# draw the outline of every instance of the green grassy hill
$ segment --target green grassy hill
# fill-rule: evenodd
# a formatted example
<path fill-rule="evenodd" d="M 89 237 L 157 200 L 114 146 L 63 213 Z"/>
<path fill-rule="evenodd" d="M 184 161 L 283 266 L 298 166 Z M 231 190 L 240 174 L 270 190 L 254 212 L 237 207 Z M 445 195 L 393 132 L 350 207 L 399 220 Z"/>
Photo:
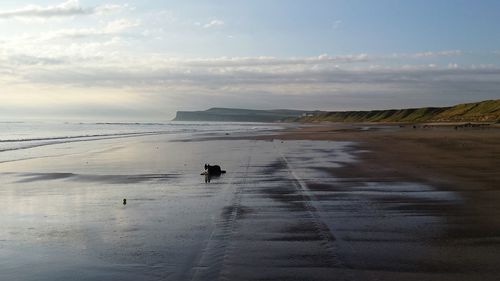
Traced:
<path fill-rule="evenodd" d="M 178 111 L 176 116 L 175 121 L 217 121 L 240 122 L 272 122 L 283 121 L 316 122 L 326 121 L 337 122 L 500 122 L 500 100 L 488 100 L 476 103 L 461 104 L 450 107 L 432 107 L 405 109 L 375 110 L 369 111 L 339 111 L 335 112 L 315 111 L 291 110 L 259 110 L 224 108 L 213 108 L 203 111 Z"/>
<path fill-rule="evenodd" d="M 298 118 L 294 121 L 307 122 L 317 122 L 321 121 L 342 122 L 496 122 L 500 121 L 500 100 L 488 100 L 476 103 L 461 104 L 450 107 L 435 108 L 433 107 L 406 109 L 360 111 L 330 112 L 321 112 L 316 114 Z"/>

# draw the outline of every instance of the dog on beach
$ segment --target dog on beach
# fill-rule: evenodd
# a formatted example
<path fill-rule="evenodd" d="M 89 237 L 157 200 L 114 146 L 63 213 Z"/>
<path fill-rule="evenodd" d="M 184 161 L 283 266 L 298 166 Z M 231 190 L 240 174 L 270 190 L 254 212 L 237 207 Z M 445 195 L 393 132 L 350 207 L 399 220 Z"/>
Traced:
<path fill-rule="evenodd" d="M 227 172 L 226 171 L 221 169 L 222 168 L 218 165 L 213 165 L 205 164 L 204 169 L 205 167 L 205 171 L 200 175 L 205 175 L 205 183 L 210 182 L 211 178 L 214 177 L 219 177 L 223 174 Z"/>

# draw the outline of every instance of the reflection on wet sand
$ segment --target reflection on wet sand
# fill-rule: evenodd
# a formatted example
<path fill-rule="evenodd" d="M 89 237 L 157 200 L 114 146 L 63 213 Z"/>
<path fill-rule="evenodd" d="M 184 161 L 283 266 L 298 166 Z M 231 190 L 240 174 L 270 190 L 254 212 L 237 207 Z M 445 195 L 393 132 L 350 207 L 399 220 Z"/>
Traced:
<path fill-rule="evenodd" d="M 179 175 L 171 174 L 154 174 L 132 175 L 91 175 L 68 173 L 21 173 L 17 176 L 20 178 L 17 182 L 20 183 L 41 181 L 54 180 L 66 180 L 71 181 L 90 182 L 103 183 L 128 184 L 144 182 L 149 181 L 167 181 L 172 178 L 176 177 Z"/>
<path fill-rule="evenodd" d="M 426 184 L 392 179 L 373 179 L 336 176 L 334 170 L 356 163 L 358 152 L 351 142 L 307 141 L 255 141 L 245 140 L 190 142 L 169 142 L 162 136 L 147 136 L 141 141 L 135 140 L 98 143 L 82 143 L 88 153 L 81 152 L 79 160 L 70 155 L 57 157 L 50 163 L 38 159 L 7 163 L 1 166 L 0 213 L 0 280 L 428 280 L 495 280 L 499 273 L 495 266 L 498 256 L 483 250 L 488 246 L 479 244 L 458 246 L 447 234 L 449 219 L 446 211 L 464 205 L 464 199 L 452 190 L 443 191 Z M 223 164 L 230 172 L 217 179 L 199 176 L 199 167 L 206 159 Z M 474 260 L 476 253 L 485 251 L 483 257 Z M 90 160 L 88 165 L 81 165 L 83 159 Z M 112 150 L 118 144 L 121 150 Z M 101 146 L 98 151 L 91 146 Z"/>

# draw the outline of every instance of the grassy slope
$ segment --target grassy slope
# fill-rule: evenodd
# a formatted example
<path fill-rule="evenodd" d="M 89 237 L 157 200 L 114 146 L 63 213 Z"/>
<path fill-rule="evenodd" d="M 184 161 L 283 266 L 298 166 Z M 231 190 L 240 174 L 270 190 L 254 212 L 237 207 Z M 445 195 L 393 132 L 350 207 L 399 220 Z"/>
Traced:
<path fill-rule="evenodd" d="M 390 110 L 357 111 L 337 112 L 328 112 L 301 118 L 297 121 L 310 122 L 321 121 L 344 122 L 496 122 L 500 120 L 500 100 L 490 100 L 482 102 L 456 105 L 451 107 L 435 108 L 429 107 L 425 108 Z"/>

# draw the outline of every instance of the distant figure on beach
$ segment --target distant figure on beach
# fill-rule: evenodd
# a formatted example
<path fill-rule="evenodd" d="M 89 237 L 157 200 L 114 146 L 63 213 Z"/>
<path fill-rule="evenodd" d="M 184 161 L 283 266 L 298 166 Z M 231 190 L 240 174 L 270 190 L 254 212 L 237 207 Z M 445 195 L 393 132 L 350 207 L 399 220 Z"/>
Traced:
<path fill-rule="evenodd" d="M 204 169 L 205 167 L 205 171 L 200 175 L 205 175 L 205 182 L 208 183 L 209 183 L 212 177 L 220 177 L 222 173 L 223 174 L 227 172 L 226 171 L 221 169 L 222 168 L 218 165 L 213 165 L 205 164 Z"/>
<path fill-rule="evenodd" d="M 123 199 L 123 205 L 126 205 L 127 204 L 127 200 L 125 199 Z"/>

